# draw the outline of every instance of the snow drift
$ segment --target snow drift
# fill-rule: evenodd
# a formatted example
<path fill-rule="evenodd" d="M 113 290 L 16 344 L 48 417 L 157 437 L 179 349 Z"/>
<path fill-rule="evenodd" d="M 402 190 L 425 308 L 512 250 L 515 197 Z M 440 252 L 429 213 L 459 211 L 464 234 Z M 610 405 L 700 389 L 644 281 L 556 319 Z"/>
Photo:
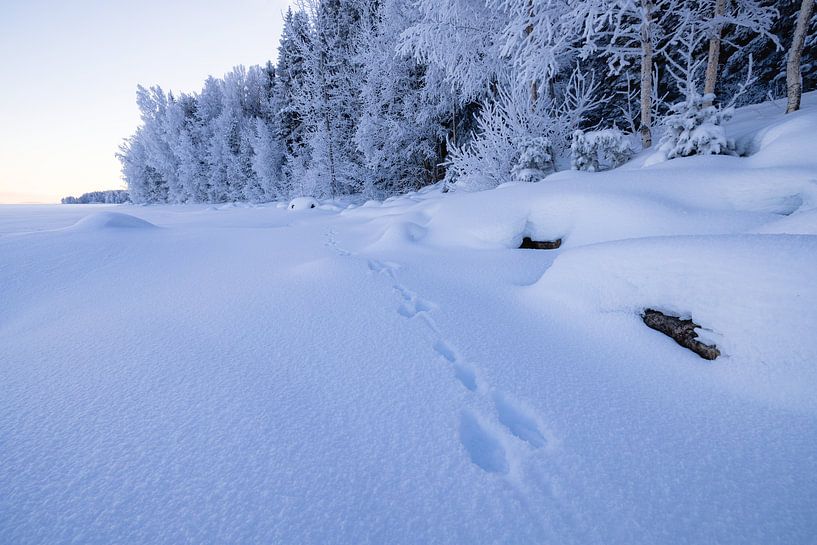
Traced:
<path fill-rule="evenodd" d="M 98 212 L 87 216 L 81 219 L 66 229 L 74 231 L 94 231 L 114 229 L 148 229 L 155 228 L 155 225 L 143 219 L 124 213 L 105 211 L 107 212 Z"/>

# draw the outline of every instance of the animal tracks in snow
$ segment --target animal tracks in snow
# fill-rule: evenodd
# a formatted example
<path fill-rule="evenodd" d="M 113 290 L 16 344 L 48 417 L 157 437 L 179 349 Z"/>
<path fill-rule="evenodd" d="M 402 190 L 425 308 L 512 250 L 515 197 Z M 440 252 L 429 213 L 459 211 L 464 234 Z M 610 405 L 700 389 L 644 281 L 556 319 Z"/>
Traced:
<path fill-rule="evenodd" d="M 433 345 L 433 349 L 441 356 L 448 361 L 452 363 L 456 362 L 458 358 L 453 348 L 444 341 L 442 340 L 437 340 Z"/>
<path fill-rule="evenodd" d="M 528 411 L 523 409 L 500 392 L 496 392 L 493 396 L 498 415 L 499 420 L 503 425 L 509 429 L 512 434 L 528 443 L 535 448 L 539 448 L 545 446 L 547 442 L 536 421 L 535 416 Z"/>
<path fill-rule="evenodd" d="M 464 408 L 459 416 L 458 438 L 470 461 L 485 472 L 504 476 L 518 474 L 514 469 L 524 458 L 519 455 L 527 451 L 531 455 L 549 445 L 537 414 L 510 395 L 492 388 L 481 379 L 477 368 L 466 360 L 455 346 L 442 335 L 430 314 L 440 307 L 435 303 L 422 297 L 398 282 L 397 273 L 403 266 L 399 263 L 374 259 L 367 259 L 368 270 L 373 274 L 386 276 L 394 283 L 393 288 L 399 299 L 397 313 L 407 319 L 422 318 L 432 335 L 431 347 L 434 353 L 452 369 L 454 377 L 466 389 L 470 405 L 481 408 Z M 342 256 L 356 256 L 351 252 L 337 245 L 334 232 L 330 230 L 327 234 L 327 244 Z"/>
<path fill-rule="evenodd" d="M 336 239 L 336 235 L 333 229 L 326 233 L 327 241 L 325 245 L 331 248 L 339 255 L 345 257 L 350 257 L 354 255 L 351 252 L 339 246 Z"/>
<path fill-rule="evenodd" d="M 476 415 L 470 411 L 463 411 L 460 417 L 459 428 L 459 437 L 472 462 L 485 471 L 491 473 L 497 473 L 506 474 L 510 470 L 505 449 L 502 445 L 500 440 L 481 423 Z"/>
<path fill-rule="evenodd" d="M 464 387 L 470 391 L 476 392 L 478 387 L 475 372 L 472 368 L 455 362 L 454 367 L 455 376 Z"/>
<path fill-rule="evenodd" d="M 463 358 L 453 344 L 443 338 L 439 338 L 432 343 L 432 350 L 453 368 L 455 378 L 471 393 L 480 398 L 489 398 L 499 425 L 492 427 L 485 424 L 486 418 L 471 410 L 464 410 L 460 417 L 459 430 L 460 442 L 474 464 L 489 473 L 508 474 L 513 463 L 509 459 L 504 445 L 513 442 L 514 438 L 523 442 L 534 451 L 546 446 L 548 442 L 534 412 L 508 395 L 478 382 L 476 369 Z M 407 300 L 416 297 L 406 290 L 401 292 Z"/>
<path fill-rule="evenodd" d="M 414 297 L 403 302 L 398 309 L 398 313 L 407 318 L 412 318 L 421 313 L 428 312 L 434 309 L 435 305 L 418 297 Z"/>
<path fill-rule="evenodd" d="M 388 275 L 394 279 L 395 273 L 400 267 L 400 265 L 396 263 L 388 261 L 370 260 L 368 262 L 368 267 L 371 272 L 378 273 L 382 273 Z"/>
<path fill-rule="evenodd" d="M 437 340 L 432 346 L 433 350 L 442 358 L 452 365 L 455 376 L 462 385 L 468 390 L 472 392 L 476 392 L 478 388 L 476 373 L 472 367 L 462 361 L 454 349 L 447 343 L 443 340 Z"/>

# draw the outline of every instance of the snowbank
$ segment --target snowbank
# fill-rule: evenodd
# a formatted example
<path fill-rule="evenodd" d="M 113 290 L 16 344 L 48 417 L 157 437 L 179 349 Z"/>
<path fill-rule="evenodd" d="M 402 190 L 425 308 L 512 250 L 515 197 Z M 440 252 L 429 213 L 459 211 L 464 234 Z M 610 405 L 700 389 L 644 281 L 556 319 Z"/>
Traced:
<path fill-rule="evenodd" d="M 530 290 L 544 304 L 556 300 L 570 307 L 582 307 L 591 314 L 625 313 L 636 319 L 648 307 L 696 321 L 702 328 L 698 337 L 704 342 L 718 346 L 726 360 L 719 359 L 713 365 L 725 365 L 730 370 L 716 377 L 740 393 L 761 398 L 765 401 L 811 410 L 817 409 L 817 364 L 817 292 L 812 281 L 817 267 L 817 237 L 784 235 L 735 235 L 727 236 L 682 237 L 678 236 L 628 240 L 588 246 L 563 253 Z M 669 349 L 674 350 L 673 341 L 666 339 Z M 639 341 L 631 338 L 634 350 Z M 643 335 L 656 335 L 646 330 Z"/>
<path fill-rule="evenodd" d="M 81 219 L 66 229 L 74 231 L 94 231 L 112 229 L 148 229 L 155 228 L 155 225 L 143 219 L 127 214 L 115 212 L 99 212 L 87 216 Z"/>

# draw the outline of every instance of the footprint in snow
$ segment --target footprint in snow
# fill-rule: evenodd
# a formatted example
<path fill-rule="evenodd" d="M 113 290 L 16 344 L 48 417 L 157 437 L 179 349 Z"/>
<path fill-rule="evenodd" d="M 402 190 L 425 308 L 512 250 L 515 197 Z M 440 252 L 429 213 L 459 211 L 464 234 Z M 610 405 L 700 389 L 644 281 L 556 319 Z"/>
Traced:
<path fill-rule="evenodd" d="M 368 263 L 369 270 L 375 273 L 383 273 L 388 275 L 394 278 L 394 273 L 400 268 L 400 264 L 388 261 L 373 260 L 369 260 Z"/>
<path fill-rule="evenodd" d="M 478 387 L 476 377 L 476 373 L 473 368 L 461 361 L 456 352 L 450 345 L 443 340 L 439 340 L 434 343 L 433 348 L 439 355 L 452 365 L 455 376 L 462 385 L 471 392 L 475 392 Z"/>
<path fill-rule="evenodd" d="M 524 409 L 501 393 L 497 392 L 494 395 L 494 400 L 500 422 L 515 436 L 525 441 L 535 448 L 540 448 L 545 446 L 547 442 L 536 421 L 535 417 L 528 411 Z"/>
<path fill-rule="evenodd" d="M 457 355 L 452 347 L 443 340 L 438 340 L 434 343 L 433 348 L 438 354 L 451 363 L 455 363 L 458 359 Z"/>
<path fill-rule="evenodd" d="M 330 231 L 325 234 L 328 240 L 326 244 L 328 246 L 335 250 L 339 255 L 345 257 L 352 256 L 355 255 L 351 252 L 342 248 L 339 246 L 335 237 L 336 235 L 334 231 Z"/>
<path fill-rule="evenodd" d="M 456 362 L 454 365 L 455 376 L 464 387 L 473 393 L 477 390 L 476 373 L 472 368 Z"/>
<path fill-rule="evenodd" d="M 419 314 L 433 310 L 434 306 L 431 303 L 420 298 L 415 298 L 411 300 L 404 301 L 398 309 L 398 313 L 407 318 L 412 318 Z"/>
<path fill-rule="evenodd" d="M 509 467 L 505 450 L 498 438 L 481 424 L 477 416 L 469 411 L 465 411 L 461 414 L 459 426 L 459 437 L 472 462 L 486 472 L 504 474 L 508 473 Z"/>
<path fill-rule="evenodd" d="M 406 301 L 410 301 L 417 296 L 410 290 L 399 284 L 395 284 L 393 287 L 396 292 L 400 295 L 402 299 Z"/>

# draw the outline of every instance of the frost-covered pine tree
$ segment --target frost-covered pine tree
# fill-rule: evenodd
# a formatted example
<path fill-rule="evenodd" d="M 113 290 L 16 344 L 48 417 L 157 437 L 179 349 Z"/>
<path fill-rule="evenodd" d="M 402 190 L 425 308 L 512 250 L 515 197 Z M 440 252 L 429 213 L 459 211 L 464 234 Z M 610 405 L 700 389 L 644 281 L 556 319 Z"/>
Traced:
<path fill-rule="evenodd" d="M 283 29 L 278 49 L 278 57 L 276 69 L 275 99 L 276 109 L 276 139 L 284 143 L 284 158 L 282 166 L 282 176 L 289 179 L 293 178 L 292 165 L 296 157 L 300 157 L 299 164 L 308 164 L 308 153 L 305 120 L 308 109 L 304 99 L 306 95 L 307 60 L 306 53 L 311 50 L 311 34 L 309 18 L 304 10 L 293 11 L 289 8 L 285 16 Z"/>
<path fill-rule="evenodd" d="M 242 147 L 251 151 L 250 164 L 254 175 L 248 177 L 248 184 L 245 190 L 245 198 L 252 202 L 263 202 L 285 198 L 289 196 L 283 177 L 283 166 L 285 155 L 285 144 L 278 137 L 278 127 L 280 107 L 278 101 L 276 69 L 269 61 L 264 67 L 254 66 L 249 69 L 245 113 L 248 119 L 243 128 L 243 138 L 247 141 Z"/>
<path fill-rule="evenodd" d="M 178 161 L 170 146 L 167 131 L 167 122 L 168 104 L 175 102 L 171 94 L 169 98 L 159 86 L 155 86 L 148 89 L 140 85 L 137 89 L 137 104 L 141 112 L 142 126 L 141 142 L 144 146 L 145 158 L 148 166 L 159 175 L 166 187 L 166 192 L 153 191 L 153 198 L 159 199 L 159 195 L 164 194 L 164 201 L 178 202 L 183 199 L 183 190 L 178 175 Z"/>
<path fill-rule="evenodd" d="M 254 151 L 253 144 L 256 139 L 256 118 L 269 118 L 269 93 L 271 88 L 270 75 L 260 67 L 254 66 L 247 70 L 241 65 L 225 75 L 222 86 L 222 107 L 218 116 L 212 121 L 213 130 L 210 142 L 210 183 L 211 200 L 218 202 L 226 200 L 233 201 L 264 198 L 264 193 L 260 188 L 253 162 Z"/>
<path fill-rule="evenodd" d="M 615 168 L 625 163 L 632 155 L 631 147 L 627 137 L 622 131 L 616 128 L 593 131 L 576 130 L 573 134 L 571 149 L 571 165 L 573 169 L 594 172 L 611 168 Z"/>
<path fill-rule="evenodd" d="M 255 126 L 252 133 L 250 145 L 254 152 L 252 159 L 252 168 L 256 176 L 252 185 L 247 189 L 247 199 L 253 202 L 262 202 L 286 199 L 290 193 L 288 182 L 284 177 L 283 170 L 285 155 L 285 145 L 277 136 L 277 131 L 272 121 L 260 118 L 255 118 Z"/>
<path fill-rule="evenodd" d="M 298 110 L 304 114 L 310 155 L 307 176 L 312 179 L 318 195 L 336 196 L 362 191 L 364 181 L 363 158 L 356 146 L 354 136 L 361 109 L 360 96 L 361 74 L 355 51 L 356 37 L 364 11 L 371 9 L 371 0 L 324 0 L 311 2 L 311 36 L 309 44 L 299 44 L 307 67 L 303 95 L 296 97 Z"/>
<path fill-rule="evenodd" d="M 161 203 L 167 201 L 167 185 L 161 175 L 151 164 L 146 143 L 147 136 L 143 127 L 139 127 L 133 135 L 127 139 L 120 147 L 120 151 L 117 156 L 120 160 L 122 167 L 122 175 L 127 184 L 131 201 L 135 203 Z"/>
<path fill-rule="evenodd" d="M 197 115 L 198 105 L 196 96 L 182 93 L 174 102 L 169 105 L 165 123 L 165 131 L 169 146 L 176 157 L 177 165 L 177 175 L 179 184 L 175 193 L 169 197 L 172 202 L 197 202 L 203 200 L 205 195 L 201 186 L 202 182 L 206 177 L 206 163 L 201 143 L 198 139 Z"/>
<path fill-rule="evenodd" d="M 355 140 L 363 155 L 366 171 L 365 190 L 368 196 L 391 194 L 415 189 L 439 179 L 441 172 L 437 165 L 442 161 L 451 103 L 455 100 L 449 86 L 434 84 L 442 82 L 438 68 L 419 64 L 413 56 L 397 52 L 400 33 L 420 17 L 417 10 L 402 0 L 383 0 L 370 15 L 372 21 L 365 21 L 358 37 L 358 60 L 363 78 L 361 89 L 361 117 L 356 127 Z"/>
<path fill-rule="evenodd" d="M 731 108 L 722 109 L 712 105 L 713 96 L 696 94 L 693 90 L 686 100 L 673 106 L 670 113 L 664 120 L 664 134 L 661 140 L 660 150 L 664 153 L 667 159 L 697 155 L 730 154 L 734 153 L 734 144 L 727 139 L 722 123 L 730 119 L 732 114 Z"/>
<path fill-rule="evenodd" d="M 555 159 L 553 149 L 549 139 L 545 137 L 519 137 L 516 142 L 518 157 L 511 169 L 512 180 L 518 182 L 534 182 L 539 181 L 549 174 L 555 171 Z"/>

